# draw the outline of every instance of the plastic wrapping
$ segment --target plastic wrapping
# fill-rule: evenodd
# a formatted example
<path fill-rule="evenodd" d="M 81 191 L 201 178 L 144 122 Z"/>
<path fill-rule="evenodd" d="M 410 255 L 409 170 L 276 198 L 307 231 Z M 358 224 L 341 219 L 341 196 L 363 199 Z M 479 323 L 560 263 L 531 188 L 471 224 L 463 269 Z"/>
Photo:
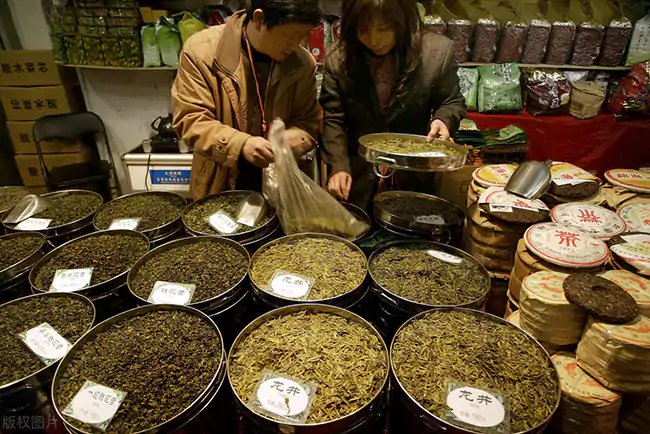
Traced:
<path fill-rule="evenodd" d="M 178 67 L 180 54 L 182 45 L 181 39 L 179 33 L 170 20 L 164 17 L 160 17 L 156 25 L 156 43 L 160 50 L 162 62 L 167 66 Z"/>
<path fill-rule="evenodd" d="M 556 115 L 567 114 L 569 110 L 571 89 L 571 85 L 564 72 L 560 71 L 542 70 L 535 70 L 528 75 L 527 86 L 527 111 L 533 115 Z"/>
<path fill-rule="evenodd" d="M 564 65 L 562 64 L 567 64 L 571 56 L 576 30 L 576 24 L 570 21 L 558 21 L 553 23 L 549 40 L 549 44 L 546 57 L 546 63 Z"/>
<path fill-rule="evenodd" d="M 600 54 L 602 44 L 605 33 L 605 28 L 600 24 L 593 22 L 584 22 L 577 28 L 574 47 L 571 62 L 572 65 L 587 66 L 591 66 L 595 64 L 597 59 Z"/>
<path fill-rule="evenodd" d="M 464 62 L 468 62 L 470 55 L 470 43 L 473 32 L 473 24 L 468 20 L 453 19 L 448 22 L 447 29 L 447 37 L 453 41 L 454 44 L 455 60 L 460 63 Z"/>
<path fill-rule="evenodd" d="M 194 34 L 198 32 L 207 28 L 207 25 L 193 14 L 184 10 L 183 16 L 179 22 L 178 26 L 180 33 L 181 39 L 183 44 Z"/>
<path fill-rule="evenodd" d="M 629 74 L 625 77 L 621 79 L 615 91 L 610 97 L 609 106 L 610 111 L 617 117 L 628 118 L 637 117 L 650 116 L 650 61 L 648 62 L 635 64 Z"/>
<path fill-rule="evenodd" d="M 632 23 L 626 18 L 612 20 L 606 30 L 599 65 L 611 67 L 620 65 L 632 33 Z"/>
<path fill-rule="evenodd" d="M 445 35 L 446 29 L 446 24 L 444 20 L 438 15 L 426 15 L 423 20 L 425 25 L 433 32 L 441 35 Z"/>
<path fill-rule="evenodd" d="M 527 64 L 541 64 L 546 54 L 551 32 L 551 25 L 548 21 L 539 19 L 532 20 L 528 29 L 527 35 L 521 62 Z"/>
<path fill-rule="evenodd" d="M 520 61 L 522 57 L 527 34 L 528 30 L 528 26 L 523 22 L 508 22 L 505 26 L 503 30 L 496 59 L 497 63 L 515 62 L 515 63 Z"/>
<path fill-rule="evenodd" d="M 503 64 L 502 65 L 486 66 L 479 67 L 480 78 L 478 96 L 478 104 L 479 112 L 486 113 L 519 111 L 522 107 L 522 102 L 520 80 L 520 70 L 515 64 Z"/>
<path fill-rule="evenodd" d="M 493 18 L 481 18 L 477 22 L 473 55 L 471 59 L 475 62 L 492 62 L 495 58 L 499 34 L 499 23 Z"/>
<path fill-rule="evenodd" d="M 160 51 L 156 43 L 155 26 L 150 24 L 151 25 L 146 25 L 141 28 L 141 34 L 143 58 L 143 67 L 160 67 L 162 63 Z"/>
<path fill-rule="evenodd" d="M 628 66 L 638 63 L 650 61 L 650 13 L 635 23 L 635 25 L 630 42 L 626 64 Z"/>
<path fill-rule="evenodd" d="M 274 207 L 286 234 L 309 232 L 329 233 L 347 238 L 356 238 L 369 229 L 366 223 L 356 219 L 347 209 L 299 169 L 292 151 L 284 142 L 285 125 L 282 121 L 276 119 L 271 126 L 269 137 L 273 148 L 274 162 L 263 173 L 263 192 L 265 197 Z"/>
<path fill-rule="evenodd" d="M 460 84 L 461 92 L 465 99 L 465 103 L 468 110 L 477 111 L 477 99 L 479 76 L 478 68 L 459 68 L 457 72 Z"/>

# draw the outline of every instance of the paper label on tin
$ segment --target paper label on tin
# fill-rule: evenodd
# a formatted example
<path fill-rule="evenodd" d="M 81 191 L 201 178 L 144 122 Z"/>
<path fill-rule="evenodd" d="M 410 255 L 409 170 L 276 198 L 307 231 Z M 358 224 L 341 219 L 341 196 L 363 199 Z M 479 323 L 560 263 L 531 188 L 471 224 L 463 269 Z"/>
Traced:
<path fill-rule="evenodd" d="M 433 250 L 428 250 L 427 253 L 432 256 L 443 261 L 450 263 L 456 264 L 460 264 L 461 263 L 463 259 L 454 255 L 445 252 Z"/>
<path fill-rule="evenodd" d="M 47 365 L 65 356 L 71 347 L 70 343 L 53 328 L 47 323 L 43 323 L 24 332 L 18 334 L 19 338 L 27 345 L 29 349 Z"/>
<path fill-rule="evenodd" d="M 421 216 L 417 216 L 414 220 L 419 223 L 429 224 L 440 225 L 445 224 L 445 220 L 441 217 L 438 215 L 425 215 Z"/>
<path fill-rule="evenodd" d="M 635 234 L 631 235 L 622 235 L 621 238 L 628 243 L 641 242 L 646 241 L 650 241 L 650 234 Z"/>
<path fill-rule="evenodd" d="M 469 426 L 482 432 L 509 434 L 509 404 L 507 395 L 497 391 L 481 387 L 477 387 L 454 380 L 448 380 L 446 403 L 450 410 L 446 411 L 443 418 L 454 425 Z"/>
<path fill-rule="evenodd" d="M 268 290 L 281 296 L 286 298 L 297 299 L 306 299 L 316 279 L 280 270 L 277 270 L 272 277 Z"/>
<path fill-rule="evenodd" d="M 93 426 L 101 430 L 105 431 L 118 410 L 127 393 L 87 380 L 68 405 L 63 411 L 63 414 Z"/>
<path fill-rule="evenodd" d="M 124 218 L 114 219 L 109 226 L 109 230 L 119 230 L 117 229 L 126 230 L 135 230 L 139 225 L 141 220 L 140 216 L 135 218 Z"/>
<path fill-rule="evenodd" d="M 634 231 L 650 233 L 650 203 L 636 203 L 624 207 L 618 210 L 618 215 L 625 221 L 628 226 L 630 231 Z"/>
<path fill-rule="evenodd" d="M 90 284 L 92 277 L 93 267 L 88 268 L 76 269 L 68 269 L 56 270 L 54 278 L 50 288 L 50 292 L 72 292 L 87 288 Z"/>
<path fill-rule="evenodd" d="M 16 229 L 28 231 L 35 230 L 42 230 L 47 228 L 51 224 L 52 219 L 30 218 L 24 220 L 17 225 Z"/>
<path fill-rule="evenodd" d="M 317 384 L 300 380 L 290 376 L 264 369 L 258 383 L 249 401 L 249 406 L 257 412 L 276 418 L 283 419 L 292 422 L 304 423 L 308 416 L 315 394 L 317 388 Z"/>
<path fill-rule="evenodd" d="M 197 285 L 162 281 L 156 281 L 154 287 L 147 300 L 155 304 L 167 304 L 186 305 L 190 303 Z"/>
<path fill-rule="evenodd" d="M 489 204 L 490 213 L 491 212 L 501 212 L 512 213 L 513 211 L 513 207 L 511 206 L 503 205 Z"/>
<path fill-rule="evenodd" d="M 551 216 L 552 220 L 569 226 L 576 227 L 586 232 L 603 239 L 608 239 L 620 234 L 626 230 L 626 223 L 615 213 L 597 205 L 578 203 L 569 203 L 556 206 L 551 212 Z"/>
<path fill-rule="evenodd" d="M 217 213 L 211 215 L 206 219 L 211 226 L 218 232 L 223 235 L 227 235 L 231 234 L 235 232 L 240 228 L 240 224 L 239 224 L 232 218 L 222 211 L 218 211 Z"/>

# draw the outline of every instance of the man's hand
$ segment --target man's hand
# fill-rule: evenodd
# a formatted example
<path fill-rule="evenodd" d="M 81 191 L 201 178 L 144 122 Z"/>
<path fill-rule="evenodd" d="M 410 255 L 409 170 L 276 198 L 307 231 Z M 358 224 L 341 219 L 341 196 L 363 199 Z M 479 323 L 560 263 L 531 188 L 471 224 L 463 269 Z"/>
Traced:
<path fill-rule="evenodd" d="M 328 191 L 335 197 L 340 200 L 348 201 L 352 183 L 352 178 L 350 174 L 346 172 L 337 172 L 331 176 L 328 182 L 327 187 Z"/>
<path fill-rule="evenodd" d="M 292 151 L 292 152 L 297 160 L 303 155 L 309 151 L 310 144 L 304 137 L 305 133 L 303 131 L 296 128 L 292 128 L 286 130 L 283 138 L 284 142 Z"/>
<path fill-rule="evenodd" d="M 261 137 L 255 136 L 248 138 L 244 144 L 241 152 L 246 160 L 255 165 L 261 168 L 266 168 L 269 164 L 273 162 L 274 158 L 271 145 L 267 140 Z"/>
<path fill-rule="evenodd" d="M 430 131 L 427 137 L 427 141 L 431 142 L 435 139 L 439 139 L 447 141 L 449 140 L 450 136 L 449 130 L 444 122 L 436 118 L 431 124 Z"/>

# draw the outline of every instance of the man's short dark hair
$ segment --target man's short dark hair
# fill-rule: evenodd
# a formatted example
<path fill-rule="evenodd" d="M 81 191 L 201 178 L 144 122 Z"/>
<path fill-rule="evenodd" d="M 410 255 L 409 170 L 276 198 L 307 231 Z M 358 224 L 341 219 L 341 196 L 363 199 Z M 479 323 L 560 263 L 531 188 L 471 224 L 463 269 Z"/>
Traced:
<path fill-rule="evenodd" d="M 254 11 L 258 9 L 262 10 L 264 14 L 266 27 L 270 29 L 276 26 L 292 22 L 296 22 L 302 24 L 310 24 L 315 26 L 320 23 L 323 16 L 322 10 L 320 6 L 320 0 L 247 0 L 246 12 L 249 20 L 253 18 Z"/>

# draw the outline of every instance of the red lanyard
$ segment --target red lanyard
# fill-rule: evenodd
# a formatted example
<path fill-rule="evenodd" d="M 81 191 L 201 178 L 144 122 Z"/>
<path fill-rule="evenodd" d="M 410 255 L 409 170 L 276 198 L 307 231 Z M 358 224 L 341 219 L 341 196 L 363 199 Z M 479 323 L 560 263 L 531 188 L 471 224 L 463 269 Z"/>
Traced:
<path fill-rule="evenodd" d="M 248 54 L 256 89 L 257 97 L 258 102 L 262 119 L 262 132 L 265 139 L 267 136 L 267 124 L 265 110 L 265 103 L 266 97 L 263 102 L 261 94 L 259 84 L 253 58 L 251 47 L 244 29 L 244 35 L 246 43 Z M 270 84 L 271 74 L 274 66 L 274 62 L 272 62 L 267 81 L 266 87 L 266 91 L 267 95 Z"/>

